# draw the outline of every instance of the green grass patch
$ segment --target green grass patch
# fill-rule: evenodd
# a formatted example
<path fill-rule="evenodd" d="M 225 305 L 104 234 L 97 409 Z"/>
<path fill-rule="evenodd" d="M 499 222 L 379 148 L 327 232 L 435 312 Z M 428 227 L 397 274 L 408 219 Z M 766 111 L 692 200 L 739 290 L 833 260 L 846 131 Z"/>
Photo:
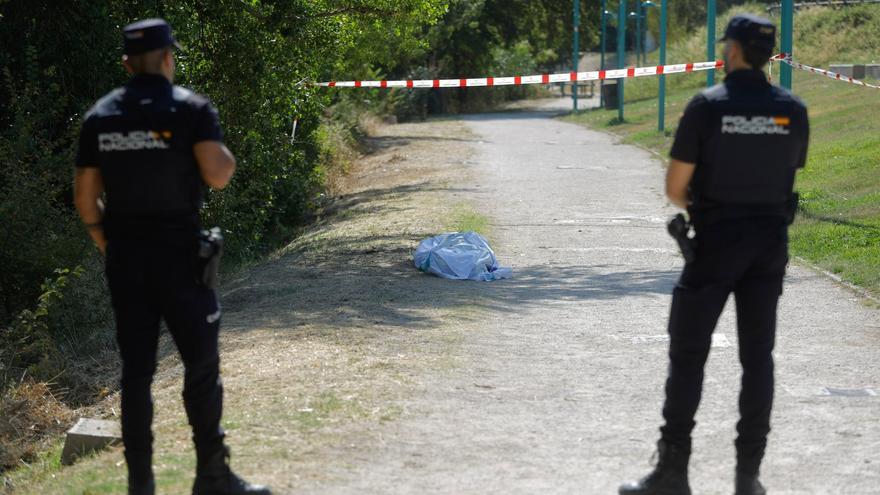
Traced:
<path fill-rule="evenodd" d="M 355 410 L 357 405 L 349 401 L 344 401 L 332 392 L 325 392 L 310 400 L 307 407 L 291 411 L 288 416 L 291 424 L 295 425 L 302 432 L 308 432 L 319 428 L 325 425 L 328 419 L 341 413 L 346 412 L 350 415 L 359 416 L 363 414 L 363 411 Z"/>
<path fill-rule="evenodd" d="M 47 494 L 64 494 L 89 495 L 125 493 L 127 488 L 125 468 L 108 463 L 107 455 L 121 456 L 118 452 L 108 453 L 99 453 L 79 459 L 74 466 L 65 468 L 61 465 L 60 460 L 63 442 L 59 442 L 33 462 L 20 467 L 4 474 L 7 492 L 38 495 Z M 63 467 L 64 477 L 58 476 Z M 105 467 L 102 469 L 96 468 L 100 465 Z"/>
<path fill-rule="evenodd" d="M 805 72 L 794 71 L 794 90 L 808 105 L 811 122 L 811 140 L 807 167 L 798 174 L 796 189 L 801 192 L 800 213 L 791 230 L 791 253 L 808 261 L 874 293 L 880 293 L 880 118 L 880 91 L 847 84 Z M 624 123 L 617 123 L 617 112 L 598 109 L 567 116 L 565 120 L 614 133 L 622 137 L 623 142 L 638 145 L 667 156 L 677 123 L 686 104 L 705 82 L 705 74 L 667 76 L 668 82 L 676 77 L 690 78 L 673 84 L 667 94 L 666 133 L 658 132 L 658 107 L 656 97 L 656 81 L 643 80 L 627 81 L 626 89 L 628 95 Z M 830 56 L 823 45 L 804 42 L 805 50 L 797 52 L 802 62 L 817 65 L 830 60 L 871 61 L 871 54 L 844 52 L 848 57 Z M 880 6 L 858 8 L 858 17 L 868 19 L 867 29 L 880 31 Z M 821 29 L 829 29 L 817 13 L 799 15 L 804 25 L 821 25 Z M 845 14 L 841 12 L 832 14 L 850 19 L 855 13 Z M 817 63 L 811 60 L 811 50 L 816 50 Z M 861 43 L 868 37 L 852 34 Z M 719 82 L 724 76 L 720 71 L 716 76 Z M 772 72 L 778 74 L 779 66 L 775 65 Z M 645 99 L 653 91 L 655 98 Z"/>
<path fill-rule="evenodd" d="M 454 232 L 459 232 L 474 231 L 486 237 L 489 237 L 489 218 L 477 212 L 467 204 L 462 203 L 454 206 L 450 218 L 445 225 L 446 230 Z"/>
<path fill-rule="evenodd" d="M 7 490 L 29 485 L 43 481 L 51 477 L 53 474 L 61 469 L 60 459 L 63 446 L 63 441 L 59 440 L 30 463 L 23 463 L 18 467 L 3 473 L 3 480 Z"/>

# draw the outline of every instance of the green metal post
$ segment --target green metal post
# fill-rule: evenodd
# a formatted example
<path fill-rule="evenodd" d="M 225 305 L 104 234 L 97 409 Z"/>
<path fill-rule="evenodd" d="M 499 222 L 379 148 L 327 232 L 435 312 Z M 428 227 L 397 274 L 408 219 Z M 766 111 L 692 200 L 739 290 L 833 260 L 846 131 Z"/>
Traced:
<path fill-rule="evenodd" d="M 627 13 L 627 0 L 619 0 L 617 35 L 618 33 L 617 46 L 618 69 L 623 69 L 627 66 L 625 56 Z M 617 79 L 618 107 L 618 120 L 623 123 L 624 117 L 624 78 Z"/>
<path fill-rule="evenodd" d="M 716 29 L 716 0 L 707 0 L 707 61 L 712 61 L 716 60 L 716 49 L 715 45 L 716 41 L 715 37 Z M 707 87 L 713 86 L 715 81 L 715 71 L 710 69 L 707 73 Z"/>
<path fill-rule="evenodd" d="M 666 63 L 667 24 L 667 0 L 661 0 L 660 20 L 659 61 L 659 65 L 664 66 Z M 659 77 L 658 128 L 661 132 L 665 130 L 665 107 L 666 85 L 665 75 L 660 75 Z"/>
<path fill-rule="evenodd" d="M 784 53 L 791 54 L 793 49 L 793 0 L 782 0 L 781 11 L 781 48 Z M 786 64 L 780 63 L 780 85 L 790 90 L 792 87 L 792 67 Z"/>
<path fill-rule="evenodd" d="M 635 10 L 636 18 L 636 64 L 637 66 L 641 64 L 642 42 L 642 0 L 636 0 L 636 6 Z"/>
<path fill-rule="evenodd" d="M 605 70 L 606 40 L 607 29 L 606 28 L 606 20 L 608 13 L 606 10 L 607 5 L 607 0 L 601 0 L 601 43 L 600 66 L 600 70 Z M 600 107 L 604 109 L 604 93 L 602 90 L 603 81 L 599 80 L 600 88 Z"/>
<path fill-rule="evenodd" d="M 642 65 L 647 65 L 647 49 L 648 19 L 648 10 L 647 3 L 641 3 L 642 16 L 640 49 L 642 53 Z"/>
<path fill-rule="evenodd" d="M 580 0 L 574 0 L 573 5 L 573 72 L 577 73 L 579 66 L 579 38 L 580 16 Z M 578 85 L 576 80 L 572 83 L 573 103 L 573 109 L 576 113 L 578 110 Z"/>

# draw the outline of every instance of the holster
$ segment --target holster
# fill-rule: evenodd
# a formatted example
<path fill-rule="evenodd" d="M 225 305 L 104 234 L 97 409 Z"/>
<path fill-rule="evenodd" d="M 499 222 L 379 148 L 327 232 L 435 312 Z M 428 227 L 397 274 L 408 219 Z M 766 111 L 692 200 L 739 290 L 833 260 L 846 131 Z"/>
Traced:
<path fill-rule="evenodd" d="M 696 241 L 688 235 L 691 226 L 685 218 L 683 214 L 679 213 L 668 222 L 667 229 L 670 235 L 676 240 L 684 258 L 686 263 L 692 263 L 696 258 Z"/>
<path fill-rule="evenodd" d="M 223 237 L 219 227 L 215 227 L 208 230 L 203 230 L 199 233 L 198 242 L 198 252 L 196 282 L 200 285 L 212 289 L 216 288 L 219 277 L 219 267 L 223 249 Z"/>

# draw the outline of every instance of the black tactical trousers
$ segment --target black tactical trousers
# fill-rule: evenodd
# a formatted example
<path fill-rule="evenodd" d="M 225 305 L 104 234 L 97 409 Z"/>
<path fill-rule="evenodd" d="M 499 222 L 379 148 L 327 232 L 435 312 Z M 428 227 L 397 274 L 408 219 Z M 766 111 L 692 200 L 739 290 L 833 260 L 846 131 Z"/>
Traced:
<path fill-rule="evenodd" d="M 150 388 L 155 370 L 160 318 L 165 321 L 184 364 L 183 400 L 198 454 L 208 454 L 222 448 L 224 434 L 220 426 L 222 406 L 222 387 L 219 375 L 218 337 L 220 308 L 214 291 L 195 284 L 196 256 L 195 240 L 172 243 L 142 242 L 123 240 L 111 240 L 107 252 L 107 273 L 117 327 L 117 339 L 122 361 L 121 396 L 122 433 L 130 479 L 136 482 L 148 479 L 151 474 L 153 407 Z"/>
<path fill-rule="evenodd" d="M 740 419 L 737 425 L 737 471 L 749 474 L 757 473 L 765 449 L 774 391 L 774 366 L 771 353 L 774 347 L 777 305 L 788 260 L 787 247 L 787 225 L 782 218 L 765 217 L 748 219 L 724 220 L 707 227 L 697 229 L 697 260 L 686 265 L 679 282 L 674 291 L 669 325 L 670 343 L 669 353 L 670 361 L 663 412 L 665 424 L 661 429 L 662 438 L 669 443 L 690 449 L 690 435 L 695 425 L 694 418 L 701 396 L 704 366 L 711 346 L 711 336 L 730 292 L 735 295 L 740 360 L 743 370 L 739 403 Z"/>

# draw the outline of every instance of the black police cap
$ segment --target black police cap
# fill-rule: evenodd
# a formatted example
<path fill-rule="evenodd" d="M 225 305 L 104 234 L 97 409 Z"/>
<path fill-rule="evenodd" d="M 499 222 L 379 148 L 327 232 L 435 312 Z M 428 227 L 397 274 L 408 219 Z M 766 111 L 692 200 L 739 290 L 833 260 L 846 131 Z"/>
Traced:
<path fill-rule="evenodd" d="M 123 51 L 125 55 L 138 55 L 151 51 L 171 46 L 181 50 L 181 47 L 171 32 L 171 26 L 163 19 L 155 18 L 142 20 L 128 25 L 123 29 L 123 36 L 124 42 Z"/>
<path fill-rule="evenodd" d="M 748 14 L 741 14 L 733 17 L 727 25 L 724 36 L 720 41 L 734 40 L 738 41 L 745 46 L 749 46 L 770 52 L 774 49 L 775 45 L 776 26 L 769 20 L 759 16 Z"/>

